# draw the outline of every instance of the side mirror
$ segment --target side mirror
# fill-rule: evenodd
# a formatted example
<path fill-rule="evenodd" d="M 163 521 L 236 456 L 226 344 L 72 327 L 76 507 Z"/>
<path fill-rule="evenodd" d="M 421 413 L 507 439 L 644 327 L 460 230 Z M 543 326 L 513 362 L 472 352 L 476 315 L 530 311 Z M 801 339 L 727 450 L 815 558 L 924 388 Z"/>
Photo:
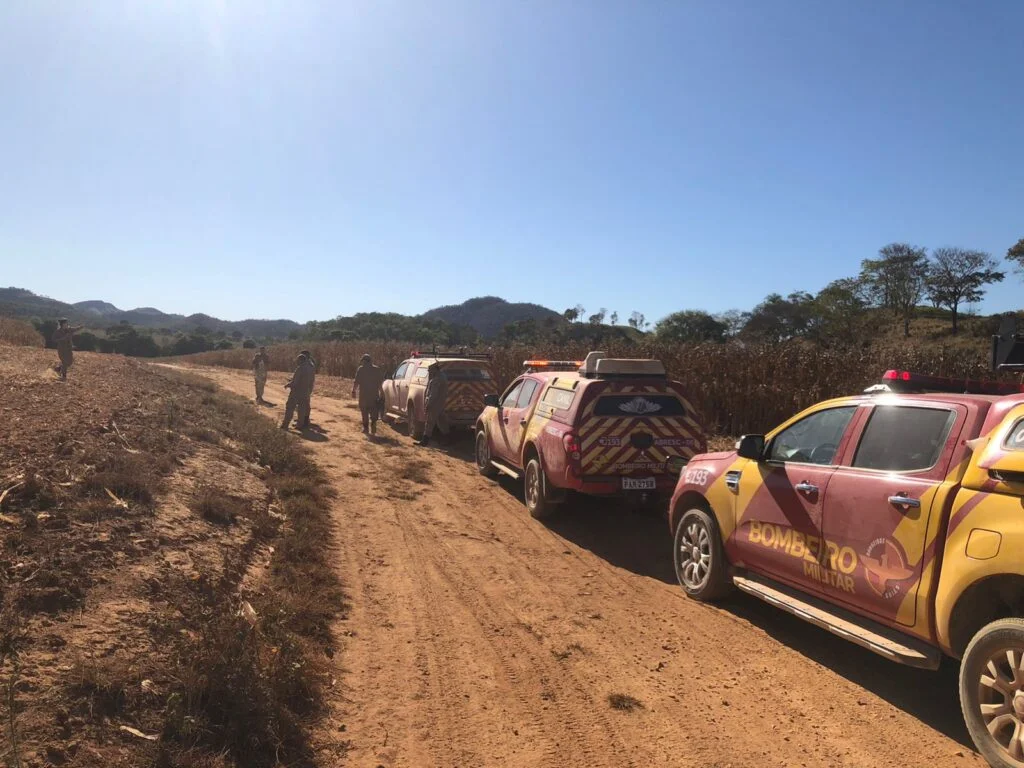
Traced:
<path fill-rule="evenodd" d="M 488 394 L 484 396 L 484 407 L 499 407 L 499 396 L 496 394 Z"/>
<path fill-rule="evenodd" d="M 739 457 L 756 461 L 760 461 L 764 458 L 765 444 L 765 439 L 764 435 L 743 435 L 736 445 L 737 453 Z"/>

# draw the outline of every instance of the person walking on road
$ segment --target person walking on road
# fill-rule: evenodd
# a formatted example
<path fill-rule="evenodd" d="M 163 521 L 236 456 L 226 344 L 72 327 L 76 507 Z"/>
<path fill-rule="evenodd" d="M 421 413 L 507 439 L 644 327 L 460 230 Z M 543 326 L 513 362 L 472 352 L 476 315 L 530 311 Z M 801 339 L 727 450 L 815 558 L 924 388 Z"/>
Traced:
<path fill-rule="evenodd" d="M 293 415 L 297 409 L 298 415 L 297 428 L 301 430 L 307 429 L 310 425 L 311 397 L 315 381 L 315 366 L 309 352 L 304 350 L 297 356 L 297 366 L 291 379 L 285 384 L 285 388 L 289 389 L 289 396 L 286 404 L 284 418 L 280 429 L 288 429 Z"/>
<path fill-rule="evenodd" d="M 261 404 L 265 404 L 264 394 L 269 366 L 269 358 L 265 346 L 261 346 L 252 361 L 252 367 L 255 381 L 256 399 L 256 403 Z"/>
<path fill-rule="evenodd" d="M 449 427 L 445 411 L 448 392 L 448 378 L 440 364 L 434 363 L 428 369 L 428 381 L 425 393 L 424 405 L 426 417 L 425 428 L 421 439 L 418 444 L 422 446 L 428 445 L 435 426 L 446 436 L 449 434 Z"/>
<path fill-rule="evenodd" d="M 361 359 L 361 363 L 356 372 L 351 395 L 355 397 L 358 389 L 358 399 L 362 422 L 362 430 L 364 434 L 376 434 L 377 421 L 380 414 L 380 401 L 383 395 L 382 388 L 384 376 L 381 368 L 372 364 L 372 357 L 368 354 L 364 354 Z"/>
<path fill-rule="evenodd" d="M 59 360 L 59 372 L 62 380 L 66 380 L 68 372 L 73 364 L 73 334 L 82 330 L 82 326 L 70 327 L 67 318 L 61 318 L 58 323 L 58 327 L 52 335 L 52 342 L 57 349 Z"/>

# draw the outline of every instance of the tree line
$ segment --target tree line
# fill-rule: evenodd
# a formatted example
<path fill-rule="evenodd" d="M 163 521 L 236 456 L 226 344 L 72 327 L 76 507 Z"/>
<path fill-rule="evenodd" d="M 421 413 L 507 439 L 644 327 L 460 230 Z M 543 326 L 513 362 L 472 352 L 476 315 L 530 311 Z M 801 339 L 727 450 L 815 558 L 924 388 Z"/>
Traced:
<path fill-rule="evenodd" d="M 683 310 L 665 317 L 654 326 L 656 334 L 661 340 L 682 342 L 721 341 L 736 338 L 765 342 L 778 342 L 801 337 L 817 341 L 853 341 L 864 337 L 873 311 L 886 311 L 901 324 L 904 337 L 910 337 L 912 323 L 924 301 L 950 318 L 952 334 L 958 334 L 963 307 L 981 300 L 989 286 L 1006 278 L 998 261 L 984 251 L 955 247 L 940 247 L 929 252 L 924 248 L 900 242 L 880 248 L 877 258 L 863 260 L 859 275 L 833 281 L 815 295 L 801 290 L 788 295 L 770 294 L 750 312 L 735 310 L 716 315 L 698 310 Z M 1024 238 L 1008 251 L 1007 260 L 1024 272 L 1024 243 Z"/>

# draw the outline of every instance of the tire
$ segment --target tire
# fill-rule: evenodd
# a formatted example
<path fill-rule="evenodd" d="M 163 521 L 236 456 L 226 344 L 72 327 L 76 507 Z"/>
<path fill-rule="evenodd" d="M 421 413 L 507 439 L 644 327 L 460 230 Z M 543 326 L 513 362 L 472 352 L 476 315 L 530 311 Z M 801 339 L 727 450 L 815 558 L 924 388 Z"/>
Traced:
<path fill-rule="evenodd" d="M 425 423 L 421 421 L 416 420 L 415 415 L 415 404 L 411 400 L 408 404 L 407 415 L 407 419 L 409 427 L 409 435 L 414 439 L 418 440 L 422 438 L 425 428 Z"/>
<path fill-rule="evenodd" d="M 717 523 L 711 514 L 701 508 L 693 508 L 684 513 L 677 527 L 673 540 L 673 556 L 677 578 L 683 589 L 690 598 L 706 602 L 716 601 L 728 595 L 733 589 Z"/>
<path fill-rule="evenodd" d="M 477 432 L 475 444 L 475 459 L 479 473 L 485 477 L 493 478 L 498 474 L 498 470 L 491 464 L 491 452 L 489 443 L 489 439 L 485 430 L 482 429 Z"/>
<path fill-rule="evenodd" d="M 971 641 L 964 655 L 960 671 L 959 688 L 962 712 L 969 732 L 978 750 L 993 768 L 1024 768 L 1024 619 L 1011 618 L 995 621 L 982 628 Z M 990 707 L 1004 705 L 1001 709 L 987 713 L 982 712 L 982 706 Z M 991 677 L 990 664 L 996 668 L 997 678 Z M 1000 688 L 984 682 L 986 679 L 998 683 Z M 996 723 L 996 735 L 990 732 L 989 727 Z"/>
<path fill-rule="evenodd" d="M 547 493 L 547 481 L 538 458 L 533 456 L 527 463 L 524 474 L 524 495 L 527 509 L 531 517 L 535 519 L 543 519 L 551 516 L 557 510 L 557 504 L 550 500 Z"/>

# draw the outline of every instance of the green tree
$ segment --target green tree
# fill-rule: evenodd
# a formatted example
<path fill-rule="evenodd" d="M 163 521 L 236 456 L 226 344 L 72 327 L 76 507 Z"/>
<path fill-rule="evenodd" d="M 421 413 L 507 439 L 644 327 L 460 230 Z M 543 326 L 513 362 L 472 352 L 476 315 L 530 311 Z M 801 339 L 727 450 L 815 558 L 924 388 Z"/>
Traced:
<path fill-rule="evenodd" d="M 839 340 L 852 341 L 863 332 L 869 303 L 869 290 L 859 278 L 843 278 L 830 283 L 815 296 L 812 304 L 811 335 L 822 340 Z"/>
<path fill-rule="evenodd" d="M 655 327 L 655 333 L 659 341 L 688 343 L 709 342 L 721 342 L 725 340 L 728 328 L 726 324 L 705 311 L 697 310 L 683 310 L 671 314 L 659 321 Z"/>
<path fill-rule="evenodd" d="M 1008 249 L 1006 259 L 1015 264 L 1018 271 L 1024 272 L 1024 238 L 1022 238 L 1014 245 Z"/>
<path fill-rule="evenodd" d="M 613 327 L 618 325 L 619 317 L 617 311 L 612 311 L 610 318 L 610 323 Z"/>
<path fill-rule="evenodd" d="M 245 349 L 254 349 L 257 347 L 257 343 L 251 339 L 246 339 L 241 346 Z"/>
<path fill-rule="evenodd" d="M 910 336 L 910 324 L 915 314 L 917 305 L 924 296 L 929 265 L 925 249 L 904 243 L 892 243 L 880 249 L 878 259 L 865 259 L 862 263 L 861 278 L 869 290 L 875 303 L 892 311 L 894 315 L 902 320 L 905 338 Z"/>
<path fill-rule="evenodd" d="M 814 298 L 806 292 L 796 292 L 785 297 L 773 292 L 752 310 L 743 329 L 743 335 L 756 340 L 767 342 L 779 342 L 807 335 L 811 327 L 814 313 L 813 306 Z"/>
<path fill-rule="evenodd" d="M 649 326 L 649 322 L 646 319 L 644 314 L 634 310 L 631 315 L 628 321 L 628 325 L 640 331 L 644 331 Z"/>
<path fill-rule="evenodd" d="M 607 314 L 607 309 L 602 307 L 599 311 L 593 314 L 588 317 L 588 322 L 592 325 L 603 325 L 605 318 Z"/>
<path fill-rule="evenodd" d="M 1004 280 L 1005 274 L 998 270 L 998 263 L 989 254 L 982 251 L 949 247 L 934 249 L 926 280 L 926 293 L 936 306 L 948 308 L 951 313 L 953 335 L 958 332 L 959 307 L 961 303 L 973 303 L 981 300 L 984 295 L 986 286 Z"/>
<path fill-rule="evenodd" d="M 743 330 L 750 317 L 750 313 L 735 309 L 731 309 L 716 316 L 716 319 L 724 325 L 726 329 L 726 336 L 730 338 L 738 336 Z"/>
<path fill-rule="evenodd" d="M 573 323 L 578 319 L 579 315 L 579 311 L 574 307 L 568 308 L 563 312 L 563 316 L 568 322 Z"/>

